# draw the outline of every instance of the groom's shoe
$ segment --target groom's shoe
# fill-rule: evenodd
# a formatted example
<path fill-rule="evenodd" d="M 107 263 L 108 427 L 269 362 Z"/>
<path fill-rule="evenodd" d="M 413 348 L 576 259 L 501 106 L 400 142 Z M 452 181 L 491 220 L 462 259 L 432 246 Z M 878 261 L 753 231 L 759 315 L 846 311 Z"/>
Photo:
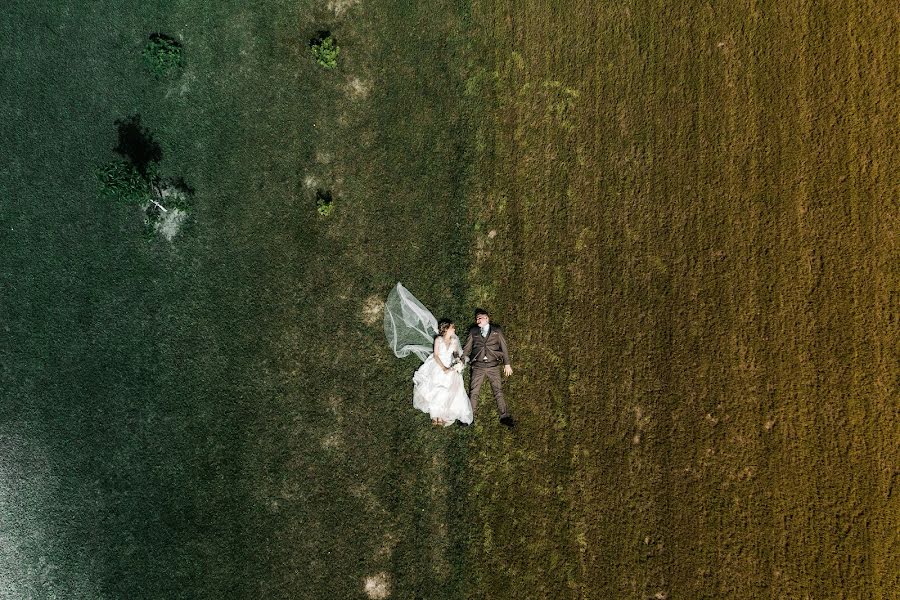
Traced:
<path fill-rule="evenodd" d="M 501 417 L 500 419 L 500 423 L 510 429 L 511 429 L 515 426 L 515 422 L 512 417 L 507 415 L 508 416 Z"/>

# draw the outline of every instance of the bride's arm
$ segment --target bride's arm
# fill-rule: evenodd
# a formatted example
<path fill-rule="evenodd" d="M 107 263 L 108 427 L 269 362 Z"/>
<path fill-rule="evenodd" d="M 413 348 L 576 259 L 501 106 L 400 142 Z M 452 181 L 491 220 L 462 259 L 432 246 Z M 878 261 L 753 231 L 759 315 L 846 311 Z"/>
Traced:
<path fill-rule="evenodd" d="M 433 348 L 433 356 L 435 361 L 441 368 L 444 372 L 448 371 L 448 367 L 444 365 L 440 359 L 439 354 L 439 343 L 440 337 L 436 337 L 434 341 Z"/>

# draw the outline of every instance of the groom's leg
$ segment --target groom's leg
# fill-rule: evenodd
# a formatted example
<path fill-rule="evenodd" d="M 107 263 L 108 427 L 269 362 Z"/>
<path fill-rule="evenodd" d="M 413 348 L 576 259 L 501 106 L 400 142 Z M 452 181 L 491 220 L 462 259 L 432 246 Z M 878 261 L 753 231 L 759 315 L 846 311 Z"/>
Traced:
<path fill-rule="evenodd" d="M 469 397 L 472 410 L 474 415 L 477 406 L 478 398 L 485 375 L 486 368 L 470 368 L 470 390 Z"/>
<path fill-rule="evenodd" d="M 486 369 L 488 378 L 496 401 L 500 418 L 503 418 L 509 416 L 502 389 L 501 372 L 500 367 L 493 367 L 495 368 Z"/>

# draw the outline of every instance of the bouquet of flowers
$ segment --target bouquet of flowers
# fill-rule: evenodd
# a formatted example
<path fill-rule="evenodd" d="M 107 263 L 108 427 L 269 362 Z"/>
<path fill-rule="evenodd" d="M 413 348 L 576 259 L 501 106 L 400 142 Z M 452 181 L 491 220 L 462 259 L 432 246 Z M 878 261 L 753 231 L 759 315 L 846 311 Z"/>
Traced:
<path fill-rule="evenodd" d="M 459 373 L 463 371 L 465 367 L 465 364 L 457 353 L 454 352 L 450 367 L 452 369 Z"/>

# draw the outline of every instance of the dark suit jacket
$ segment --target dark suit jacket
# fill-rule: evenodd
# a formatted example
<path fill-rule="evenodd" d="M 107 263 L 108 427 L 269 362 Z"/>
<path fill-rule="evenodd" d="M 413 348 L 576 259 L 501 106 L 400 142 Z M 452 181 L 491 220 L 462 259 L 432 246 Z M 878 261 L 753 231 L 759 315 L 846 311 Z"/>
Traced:
<path fill-rule="evenodd" d="M 470 328 L 463 351 L 463 356 L 468 357 L 473 368 L 490 367 L 496 367 L 502 365 L 510 365 L 507 343 L 501 329 L 498 325 L 490 324 L 487 337 L 482 336 L 480 328 L 476 325 Z"/>

